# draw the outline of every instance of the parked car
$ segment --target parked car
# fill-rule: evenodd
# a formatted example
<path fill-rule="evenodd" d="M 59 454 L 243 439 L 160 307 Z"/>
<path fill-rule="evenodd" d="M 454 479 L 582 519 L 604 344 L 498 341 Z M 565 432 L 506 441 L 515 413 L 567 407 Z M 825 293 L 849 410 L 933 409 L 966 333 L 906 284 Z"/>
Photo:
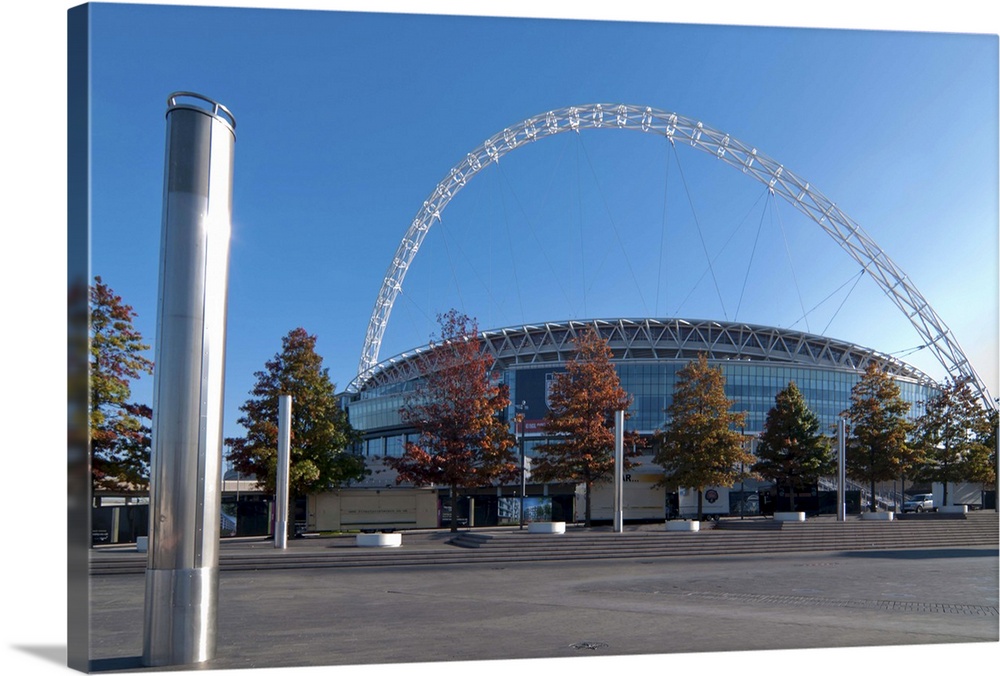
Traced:
<path fill-rule="evenodd" d="M 902 513 L 911 512 L 934 511 L 934 502 L 932 494 L 917 494 L 904 501 L 902 508 Z"/>

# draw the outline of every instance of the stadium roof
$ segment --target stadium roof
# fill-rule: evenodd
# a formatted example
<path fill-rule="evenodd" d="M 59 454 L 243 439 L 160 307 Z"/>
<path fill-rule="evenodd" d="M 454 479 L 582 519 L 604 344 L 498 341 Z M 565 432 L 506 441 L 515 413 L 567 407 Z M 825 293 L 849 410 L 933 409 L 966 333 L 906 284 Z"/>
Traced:
<path fill-rule="evenodd" d="M 609 344 L 615 361 L 689 361 L 704 353 L 710 361 L 734 360 L 858 371 L 865 369 L 870 361 L 875 360 L 893 376 L 921 383 L 934 384 L 934 380 L 919 370 L 890 355 L 835 339 L 781 328 L 712 320 L 619 318 L 612 319 L 573 320 L 532 324 L 482 331 L 483 346 L 495 360 L 495 369 L 560 363 L 574 358 L 574 338 L 587 327 L 594 327 Z M 360 391 L 379 386 L 408 381 L 419 377 L 423 358 L 433 346 L 427 345 L 385 360 L 352 383 L 351 391 Z"/>

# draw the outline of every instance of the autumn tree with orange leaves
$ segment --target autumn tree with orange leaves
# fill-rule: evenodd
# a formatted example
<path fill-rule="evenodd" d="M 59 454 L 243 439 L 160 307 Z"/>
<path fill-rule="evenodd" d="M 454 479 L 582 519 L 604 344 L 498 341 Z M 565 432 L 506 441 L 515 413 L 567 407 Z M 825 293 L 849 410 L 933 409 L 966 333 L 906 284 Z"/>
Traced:
<path fill-rule="evenodd" d="M 92 484 L 94 488 L 133 491 L 145 489 L 148 485 L 152 410 L 149 406 L 131 401 L 131 383 L 153 373 L 153 362 L 142 354 L 150 348 L 132 323 L 137 313 L 97 275 L 89 289 L 90 330 L 89 337 L 89 405 Z"/>
<path fill-rule="evenodd" d="M 436 485 L 450 487 L 451 531 L 457 531 L 457 507 L 460 489 L 487 486 L 511 482 L 517 478 L 519 469 L 513 450 L 515 440 L 502 416 L 510 402 L 507 386 L 490 383 L 489 375 L 494 359 L 483 350 L 476 323 L 464 314 L 452 310 L 438 317 L 441 334 L 422 361 L 422 376 L 414 392 L 410 394 L 400 411 L 401 419 L 415 428 L 419 435 L 415 442 L 406 442 L 401 458 L 386 458 L 386 464 L 398 472 L 397 483 L 409 482 L 419 486 Z"/>
<path fill-rule="evenodd" d="M 585 526 L 591 526 L 591 492 L 594 484 L 612 480 L 614 472 L 614 413 L 619 410 L 628 411 L 632 398 L 622 387 L 612 361 L 612 350 L 594 327 L 590 327 L 575 338 L 575 357 L 567 363 L 565 372 L 556 374 L 550 393 L 545 423 L 545 432 L 556 439 L 537 447 L 532 466 L 532 478 L 537 481 L 582 483 L 585 488 Z M 629 459 L 642 454 L 638 449 L 642 443 L 637 434 L 628 434 L 624 450 L 624 470 L 639 464 Z"/>
<path fill-rule="evenodd" d="M 703 517 L 703 490 L 709 486 L 732 486 L 743 472 L 743 468 L 752 464 L 756 460 L 744 447 L 742 434 L 737 430 L 745 425 L 746 413 L 731 411 L 733 402 L 725 396 L 725 378 L 721 368 L 711 366 L 703 353 L 678 372 L 672 402 L 666 411 L 669 418 L 664 430 L 657 436 L 658 450 L 653 460 L 665 468 L 664 482 L 678 487 L 696 489 L 698 496 L 697 512 L 699 521 Z"/>

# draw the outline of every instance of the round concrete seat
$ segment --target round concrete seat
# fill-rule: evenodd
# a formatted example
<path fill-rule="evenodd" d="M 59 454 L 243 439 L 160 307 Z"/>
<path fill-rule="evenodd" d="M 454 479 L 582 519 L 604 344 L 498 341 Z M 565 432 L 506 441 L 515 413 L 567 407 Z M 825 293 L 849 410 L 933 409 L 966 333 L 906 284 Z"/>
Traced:
<path fill-rule="evenodd" d="M 894 512 L 863 512 L 861 516 L 863 520 L 888 521 L 894 520 Z"/>
<path fill-rule="evenodd" d="M 806 516 L 805 512 L 774 512 L 774 520 L 781 522 L 803 522 L 806 520 Z"/>
<path fill-rule="evenodd" d="M 401 533 L 361 533 L 356 536 L 356 544 L 360 547 L 397 547 L 401 546 Z"/>
<path fill-rule="evenodd" d="M 666 522 L 665 529 L 670 532 L 698 532 L 700 529 L 700 522 L 696 520 L 671 520 Z"/>
<path fill-rule="evenodd" d="M 566 526 L 565 522 L 533 522 L 529 524 L 528 533 L 565 534 Z"/>

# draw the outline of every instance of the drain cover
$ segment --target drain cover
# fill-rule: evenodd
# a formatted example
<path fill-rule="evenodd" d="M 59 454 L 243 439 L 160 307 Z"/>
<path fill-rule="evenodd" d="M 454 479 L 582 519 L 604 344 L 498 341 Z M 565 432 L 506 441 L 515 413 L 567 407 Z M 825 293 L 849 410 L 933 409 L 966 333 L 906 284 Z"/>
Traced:
<path fill-rule="evenodd" d="M 603 648 L 608 647 L 608 644 L 600 642 L 583 641 L 578 643 L 572 644 L 569 647 L 577 649 L 584 649 L 595 650 L 599 648 Z"/>

